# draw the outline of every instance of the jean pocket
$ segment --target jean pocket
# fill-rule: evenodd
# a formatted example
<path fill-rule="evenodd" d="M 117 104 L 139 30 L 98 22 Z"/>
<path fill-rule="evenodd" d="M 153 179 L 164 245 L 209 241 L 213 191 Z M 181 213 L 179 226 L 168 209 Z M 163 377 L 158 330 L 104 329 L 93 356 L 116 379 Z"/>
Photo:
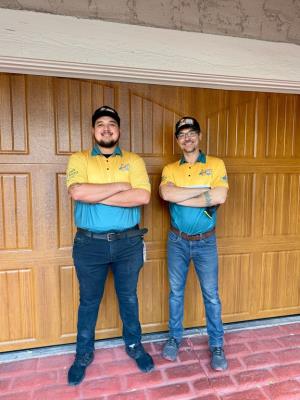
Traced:
<path fill-rule="evenodd" d="M 140 235 L 136 235 L 138 236 L 128 237 L 127 239 L 128 243 L 132 246 L 139 244 L 137 243 L 142 243 L 143 239 L 144 238 Z"/>
<path fill-rule="evenodd" d="M 173 232 L 171 230 L 168 235 L 168 239 L 172 242 L 177 242 L 181 240 L 181 237 Z"/>
<path fill-rule="evenodd" d="M 216 244 L 216 238 L 215 234 L 212 235 L 207 238 L 203 239 L 202 238 L 202 242 L 206 245 L 215 246 Z"/>
<path fill-rule="evenodd" d="M 79 247 L 84 246 L 90 243 L 91 238 L 87 237 L 87 236 L 77 233 L 75 236 L 74 241 L 74 247 Z"/>

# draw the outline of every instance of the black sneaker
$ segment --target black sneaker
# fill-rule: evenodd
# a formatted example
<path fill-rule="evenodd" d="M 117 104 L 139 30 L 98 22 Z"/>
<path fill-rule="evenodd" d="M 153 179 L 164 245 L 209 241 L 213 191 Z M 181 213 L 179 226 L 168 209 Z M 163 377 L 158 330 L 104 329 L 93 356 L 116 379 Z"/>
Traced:
<path fill-rule="evenodd" d="M 179 350 L 180 342 L 173 337 L 170 337 L 166 343 L 163 348 L 162 356 L 167 360 L 171 361 L 175 361 Z"/>
<path fill-rule="evenodd" d="M 94 354 L 93 352 L 91 353 L 86 353 L 82 355 L 80 355 L 76 354 L 75 360 L 68 372 L 68 385 L 73 386 L 77 385 L 82 382 L 85 376 L 85 371 L 87 367 L 87 366 L 91 364 L 94 358 Z"/>
<path fill-rule="evenodd" d="M 149 372 L 153 370 L 154 368 L 154 363 L 152 358 L 145 350 L 142 344 L 140 343 L 136 343 L 138 344 L 134 344 L 127 346 L 128 345 L 125 346 L 126 352 L 128 356 L 135 360 L 138 367 L 142 372 Z"/>
<path fill-rule="evenodd" d="M 217 371 L 222 371 L 227 369 L 228 365 L 224 352 L 223 348 L 221 347 L 212 347 L 210 351 L 211 351 L 211 368 Z"/>

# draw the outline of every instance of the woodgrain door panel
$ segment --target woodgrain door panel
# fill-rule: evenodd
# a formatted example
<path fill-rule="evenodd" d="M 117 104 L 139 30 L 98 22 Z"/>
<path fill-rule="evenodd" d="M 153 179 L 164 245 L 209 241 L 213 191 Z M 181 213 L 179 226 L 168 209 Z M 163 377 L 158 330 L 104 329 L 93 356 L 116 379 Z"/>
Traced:
<path fill-rule="evenodd" d="M 161 172 L 164 165 L 179 158 L 180 152 L 174 137 L 174 124 L 181 116 L 191 114 L 197 117 L 204 133 L 201 147 L 206 153 L 224 158 L 229 175 L 230 192 L 227 203 L 219 209 L 217 229 L 220 259 L 220 292 L 223 304 L 223 318 L 225 322 L 247 320 L 299 313 L 300 277 L 300 95 L 292 95 L 175 87 L 7 74 L 0 74 L 0 324 L 0 351 L 11 350 L 74 342 L 76 338 L 78 295 L 78 285 L 71 254 L 74 233 L 73 206 L 65 188 L 65 171 L 69 154 L 92 146 L 90 121 L 93 110 L 103 104 L 117 108 L 121 118 L 121 146 L 140 154 L 145 160 L 152 185 L 152 201 L 142 211 L 142 224 L 150 229 L 146 237 L 147 260 L 141 272 L 138 288 L 141 321 L 144 333 L 168 330 L 168 283 L 166 257 L 166 241 L 169 223 L 168 206 L 157 196 Z M 96 328 L 96 338 L 120 337 L 122 330 L 112 275 L 109 274 Z M 186 327 L 205 325 L 205 318 L 200 289 L 192 265 L 186 286 L 184 323 Z"/>

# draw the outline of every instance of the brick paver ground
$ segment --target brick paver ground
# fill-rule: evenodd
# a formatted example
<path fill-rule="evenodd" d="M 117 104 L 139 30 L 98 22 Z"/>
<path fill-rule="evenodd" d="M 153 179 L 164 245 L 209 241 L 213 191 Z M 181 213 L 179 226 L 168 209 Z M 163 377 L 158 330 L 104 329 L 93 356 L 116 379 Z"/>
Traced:
<path fill-rule="evenodd" d="M 210 358 L 207 346 L 207 336 L 193 336 L 185 339 L 177 362 L 169 362 L 162 359 L 160 355 L 162 343 L 146 343 L 146 348 L 152 355 L 156 364 L 155 370 L 147 374 L 139 373 L 134 362 L 128 358 L 122 347 L 97 350 L 94 362 L 87 370 L 86 378 L 82 384 L 76 387 L 69 387 L 66 383 L 67 370 L 73 359 L 73 355 L 50 356 L 0 364 L 0 400 L 152 400 L 167 399 L 210 400 L 300 400 L 300 322 L 268 328 L 250 329 L 225 334 L 225 349 L 229 362 L 229 370 L 222 372 L 212 372 L 209 363 Z"/>

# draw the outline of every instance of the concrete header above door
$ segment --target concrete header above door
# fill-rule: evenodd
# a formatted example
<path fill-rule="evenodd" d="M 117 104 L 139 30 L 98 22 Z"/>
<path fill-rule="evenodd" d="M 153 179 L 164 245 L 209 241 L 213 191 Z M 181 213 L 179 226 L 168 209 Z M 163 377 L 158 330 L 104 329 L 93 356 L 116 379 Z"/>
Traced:
<path fill-rule="evenodd" d="M 0 71 L 6 72 L 58 76 L 117 81 L 160 84 L 182 86 L 296 93 L 300 93 L 300 46 L 287 43 L 279 43 L 232 37 L 138 26 L 94 20 L 80 19 L 74 17 L 51 15 L 35 12 L 0 9 Z"/>

